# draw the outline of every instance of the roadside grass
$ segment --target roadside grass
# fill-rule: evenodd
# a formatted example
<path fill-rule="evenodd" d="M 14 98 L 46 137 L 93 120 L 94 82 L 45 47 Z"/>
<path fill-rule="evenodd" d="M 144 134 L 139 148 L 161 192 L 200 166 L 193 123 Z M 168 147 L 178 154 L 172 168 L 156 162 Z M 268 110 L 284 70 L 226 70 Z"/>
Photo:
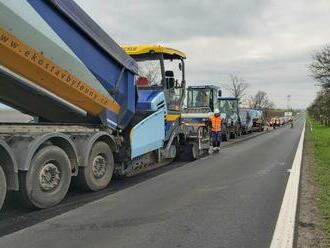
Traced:
<path fill-rule="evenodd" d="M 306 133 L 306 137 L 307 141 L 312 145 L 313 150 L 313 154 L 315 165 L 315 172 L 313 176 L 316 182 L 319 187 L 320 192 L 318 205 L 320 206 L 321 212 L 323 216 L 324 222 L 324 229 L 329 239 L 330 235 L 330 128 L 322 125 L 311 118 L 307 118 Z"/>

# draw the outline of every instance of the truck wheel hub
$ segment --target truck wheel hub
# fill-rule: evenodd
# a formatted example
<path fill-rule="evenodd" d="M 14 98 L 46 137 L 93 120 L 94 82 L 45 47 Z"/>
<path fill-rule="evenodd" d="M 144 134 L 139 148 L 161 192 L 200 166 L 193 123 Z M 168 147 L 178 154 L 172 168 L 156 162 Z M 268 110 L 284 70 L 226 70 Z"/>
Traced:
<path fill-rule="evenodd" d="M 92 168 L 93 173 L 96 178 L 101 178 L 105 175 L 106 171 L 106 162 L 105 158 L 101 155 L 99 155 L 95 157 L 93 161 Z"/>
<path fill-rule="evenodd" d="M 52 191 L 57 188 L 61 180 L 60 176 L 60 172 L 58 168 L 55 164 L 51 163 L 48 163 L 44 165 L 40 172 L 39 177 L 40 186 L 42 190 L 47 191 Z"/>

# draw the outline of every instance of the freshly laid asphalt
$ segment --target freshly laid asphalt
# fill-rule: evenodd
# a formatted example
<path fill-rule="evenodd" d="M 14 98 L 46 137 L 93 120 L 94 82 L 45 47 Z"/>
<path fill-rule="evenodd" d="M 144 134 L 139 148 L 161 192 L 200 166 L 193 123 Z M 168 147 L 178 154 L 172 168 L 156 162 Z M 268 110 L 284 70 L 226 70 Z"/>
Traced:
<path fill-rule="evenodd" d="M 269 247 L 279 212 L 289 173 L 303 126 L 303 119 L 296 122 L 295 128 L 284 127 L 234 145 L 225 147 L 217 154 L 186 164 L 140 182 L 82 206 L 0 238 L 0 247 L 30 248 L 75 247 L 177 247 Z"/>

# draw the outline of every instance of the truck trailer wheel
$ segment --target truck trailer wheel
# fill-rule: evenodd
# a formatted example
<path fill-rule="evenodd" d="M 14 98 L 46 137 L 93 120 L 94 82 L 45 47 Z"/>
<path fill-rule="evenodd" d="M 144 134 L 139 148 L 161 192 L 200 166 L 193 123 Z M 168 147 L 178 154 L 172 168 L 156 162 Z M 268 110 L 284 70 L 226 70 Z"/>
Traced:
<path fill-rule="evenodd" d="M 33 208 L 48 208 L 56 205 L 62 201 L 66 194 L 70 185 L 71 179 L 71 163 L 66 153 L 60 148 L 56 146 L 46 146 L 37 152 L 32 159 L 30 166 L 29 171 L 19 174 L 20 184 L 21 187 L 19 192 L 24 204 Z"/>
<path fill-rule="evenodd" d="M 222 140 L 224 141 L 228 141 L 230 136 L 230 134 L 228 130 L 226 129 L 223 134 L 222 136 Z"/>
<path fill-rule="evenodd" d="M 7 190 L 6 179 L 4 172 L 1 166 L 0 167 L 0 209 L 2 208 L 6 195 Z"/>
<path fill-rule="evenodd" d="M 85 190 L 98 191 L 103 189 L 108 186 L 111 180 L 113 174 L 114 168 L 114 160 L 112 151 L 108 144 L 104 142 L 96 142 L 93 146 L 90 152 L 88 163 L 87 167 L 80 167 L 78 175 L 75 181 L 77 182 L 77 186 Z"/>

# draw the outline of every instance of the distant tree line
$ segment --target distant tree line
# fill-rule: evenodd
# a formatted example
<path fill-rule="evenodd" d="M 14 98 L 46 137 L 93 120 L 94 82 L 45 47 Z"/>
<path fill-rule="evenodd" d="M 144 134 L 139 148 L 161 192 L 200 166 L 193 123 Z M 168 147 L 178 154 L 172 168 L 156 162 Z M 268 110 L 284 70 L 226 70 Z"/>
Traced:
<path fill-rule="evenodd" d="M 316 98 L 308 109 L 309 114 L 314 118 L 325 125 L 330 126 L 330 44 L 327 44 L 318 51 L 313 54 L 313 61 L 311 65 L 310 64 L 310 69 L 313 79 L 318 82 L 322 89 L 318 93 Z"/>

